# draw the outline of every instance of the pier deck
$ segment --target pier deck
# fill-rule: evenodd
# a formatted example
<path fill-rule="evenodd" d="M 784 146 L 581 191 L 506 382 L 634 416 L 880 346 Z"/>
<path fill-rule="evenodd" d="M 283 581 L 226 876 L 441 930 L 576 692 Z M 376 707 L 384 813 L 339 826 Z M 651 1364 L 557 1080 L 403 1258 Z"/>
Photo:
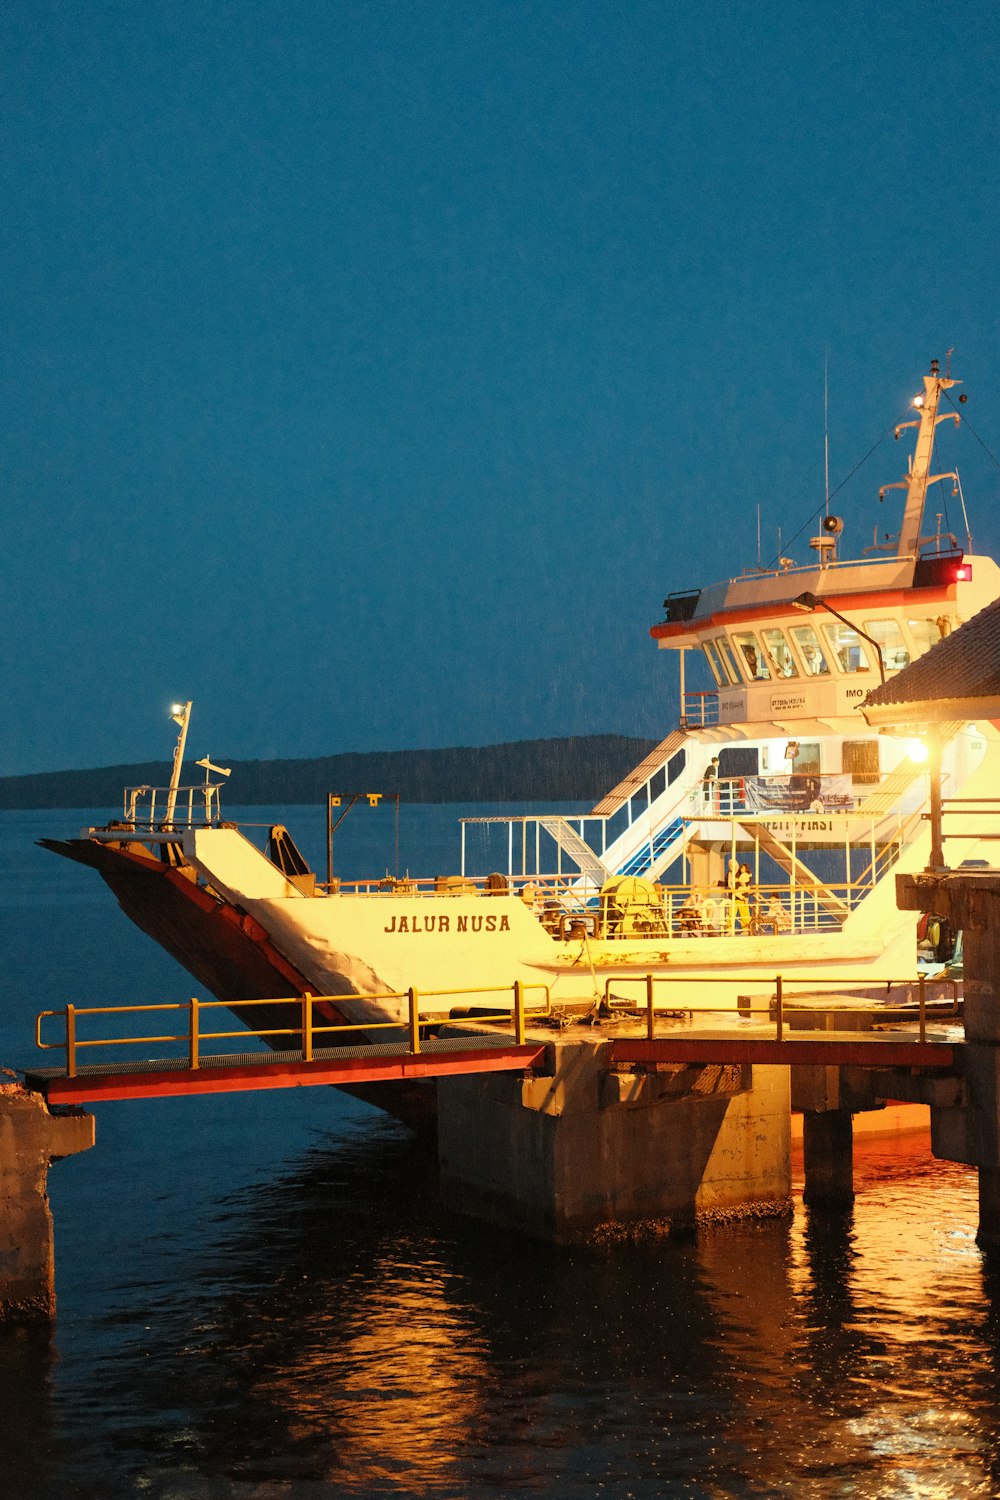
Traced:
<path fill-rule="evenodd" d="M 310 1060 L 304 1060 L 301 1051 L 240 1053 L 201 1057 L 195 1069 L 186 1058 L 137 1060 L 110 1065 L 82 1064 L 71 1077 L 65 1068 L 39 1068 L 25 1073 L 27 1087 L 43 1095 L 49 1104 L 83 1104 L 107 1101 L 295 1087 L 349 1084 L 528 1069 L 544 1057 L 545 1042 L 516 1045 L 508 1035 L 475 1035 L 423 1041 L 417 1054 L 403 1041 L 315 1050 Z"/>

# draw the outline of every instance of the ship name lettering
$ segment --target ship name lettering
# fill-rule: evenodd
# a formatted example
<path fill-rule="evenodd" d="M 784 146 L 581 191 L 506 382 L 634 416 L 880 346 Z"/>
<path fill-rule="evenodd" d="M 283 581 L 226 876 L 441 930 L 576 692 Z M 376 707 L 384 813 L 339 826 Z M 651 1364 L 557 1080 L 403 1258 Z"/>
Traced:
<path fill-rule="evenodd" d="M 427 932 L 449 932 L 451 928 L 451 916 L 446 914 L 421 916 L 401 914 L 392 916 L 383 931 L 388 934 Z M 508 914 L 491 915 L 456 915 L 456 929 L 459 933 L 474 932 L 510 932 L 510 922 Z"/>

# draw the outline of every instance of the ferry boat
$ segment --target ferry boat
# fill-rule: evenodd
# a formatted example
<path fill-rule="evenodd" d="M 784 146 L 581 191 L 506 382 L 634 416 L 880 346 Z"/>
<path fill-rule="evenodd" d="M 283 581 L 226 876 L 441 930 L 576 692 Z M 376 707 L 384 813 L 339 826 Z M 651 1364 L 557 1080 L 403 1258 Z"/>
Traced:
<path fill-rule="evenodd" d="M 959 476 L 932 472 L 936 428 L 961 416 L 947 392 L 958 383 L 934 362 L 896 435 L 915 428 L 915 446 L 905 479 L 883 487 L 906 492 L 899 531 L 847 560 L 842 520 L 826 508 L 805 566 L 784 557 L 713 586 L 670 595 L 650 636 L 679 662 L 680 720 L 659 746 L 587 814 L 557 810 L 464 819 L 454 875 L 343 882 L 310 869 L 285 828 L 273 827 L 263 848 L 221 816 L 218 784 L 180 788 L 178 755 L 169 789 L 131 789 L 120 820 L 46 847 L 97 868 L 129 916 L 238 1013 L 241 1000 L 308 993 L 330 997 L 328 1015 L 355 1023 L 403 1021 L 411 987 L 425 1016 L 448 1016 L 485 1003 L 503 1008 L 519 981 L 526 1008 L 592 1010 L 603 1002 L 642 1002 L 650 985 L 657 1007 L 732 1006 L 758 974 L 763 991 L 778 973 L 870 987 L 914 976 L 917 960 L 915 917 L 896 908 L 893 874 L 925 867 L 929 855 L 927 771 L 916 742 L 871 731 L 859 710 L 868 693 L 1000 595 L 1000 569 L 989 556 L 970 556 L 954 534 L 923 534 L 928 488 Z M 955 723 L 944 730 L 941 773 L 946 796 L 984 796 L 995 789 L 1000 764 L 1000 734 L 992 723 Z M 190 704 L 179 713 L 181 757 Z"/>

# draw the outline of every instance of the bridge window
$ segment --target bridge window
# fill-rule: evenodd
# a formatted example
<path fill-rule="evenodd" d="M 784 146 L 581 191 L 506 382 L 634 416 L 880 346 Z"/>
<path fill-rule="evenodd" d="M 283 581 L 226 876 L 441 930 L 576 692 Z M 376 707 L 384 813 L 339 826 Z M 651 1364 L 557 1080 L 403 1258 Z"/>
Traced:
<path fill-rule="evenodd" d="M 907 619 L 908 631 L 915 648 L 914 657 L 924 654 L 933 645 L 951 632 L 951 619 L 943 615 L 934 619 Z"/>
<path fill-rule="evenodd" d="M 745 674 L 751 680 L 770 680 L 770 673 L 765 656 L 757 637 L 753 632 L 733 633 L 733 641 L 736 648 L 738 658 Z"/>
<path fill-rule="evenodd" d="M 649 786 L 649 792 L 650 802 L 654 801 L 666 790 L 666 773 L 665 768 L 660 766 L 650 779 Z"/>
<path fill-rule="evenodd" d="M 798 674 L 792 653 L 782 630 L 775 628 L 766 628 L 761 633 L 774 677 L 792 677 Z"/>
<path fill-rule="evenodd" d="M 716 683 L 720 686 L 725 685 L 726 679 L 716 651 L 714 642 L 705 640 L 701 645 Z"/>
<path fill-rule="evenodd" d="M 886 670 L 898 670 L 909 664 L 910 656 L 897 621 L 893 619 L 865 621 L 865 630 L 879 644 Z"/>
<path fill-rule="evenodd" d="M 667 765 L 667 780 L 668 784 L 672 784 L 683 771 L 686 763 L 686 750 L 682 748 L 672 756 Z"/>
<path fill-rule="evenodd" d="M 738 684 L 742 681 L 734 659 L 730 643 L 726 637 L 722 635 L 715 642 L 718 652 L 730 681 L 734 684 Z"/>
<path fill-rule="evenodd" d="M 866 672 L 870 670 L 868 655 L 856 630 L 839 622 L 835 622 L 823 625 L 832 655 L 840 670 L 846 673 Z"/>
<path fill-rule="evenodd" d="M 810 623 L 791 627 L 791 634 L 799 652 L 806 675 L 818 675 L 829 674 L 830 668 L 814 627 Z"/>

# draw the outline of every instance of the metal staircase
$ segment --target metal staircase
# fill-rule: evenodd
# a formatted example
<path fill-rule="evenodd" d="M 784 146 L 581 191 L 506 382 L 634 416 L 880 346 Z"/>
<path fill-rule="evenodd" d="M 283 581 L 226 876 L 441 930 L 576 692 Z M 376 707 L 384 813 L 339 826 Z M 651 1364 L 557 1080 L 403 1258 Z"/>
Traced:
<path fill-rule="evenodd" d="M 678 816 L 657 831 L 651 840 L 647 839 L 618 869 L 617 874 L 640 876 L 652 879 L 675 858 L 683 841 L 684 819 Z"/>
<path fill-rule="evenodd" d="M 593 808 L 592 816 L 610 817 L 634 795 L 646 787 L 651 779 L 660 768 L 666 765 L 678 750 L 690 743 L 690 737 L 686 731 L 675 730 L 659 745 Z"/>
<path fill-rule="evenodd" d="M 577 865 L 581 873 L 590 879 L 599 889 L 611 878 L 612 872 L 563 816 L 553 815 L 540 817 L 537 822 L 553 839 L 562 852 Z"/>

